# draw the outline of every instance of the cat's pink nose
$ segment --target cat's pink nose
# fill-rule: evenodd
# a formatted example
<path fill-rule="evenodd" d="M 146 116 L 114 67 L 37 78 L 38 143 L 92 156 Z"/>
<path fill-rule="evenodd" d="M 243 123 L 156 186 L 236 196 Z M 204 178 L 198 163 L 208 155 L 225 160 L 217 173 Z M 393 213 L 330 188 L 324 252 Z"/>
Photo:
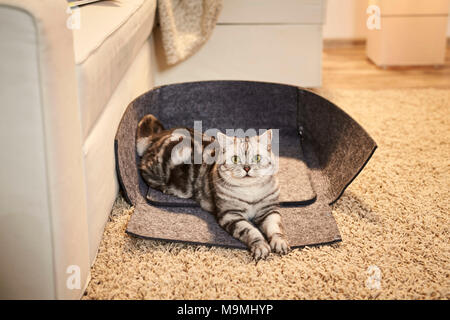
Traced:
<path fill-rule="evenodd" d="M 244 166 L 243 168 L 247 173 L 250 169 L 250 167 L 248 166 Z"/>

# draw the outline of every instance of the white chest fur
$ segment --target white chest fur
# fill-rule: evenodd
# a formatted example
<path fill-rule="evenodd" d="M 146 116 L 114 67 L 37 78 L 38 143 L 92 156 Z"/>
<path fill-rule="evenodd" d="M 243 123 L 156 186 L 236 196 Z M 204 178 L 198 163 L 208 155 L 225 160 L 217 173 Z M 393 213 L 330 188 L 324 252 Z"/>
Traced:
<path fill-rule="evenodd" d="M 264 183 L 255 183 L 254 185 L 242 186 L 235 186 L 231 188 L 222 189 L 227 197 L 230 196 L 229 206 L 238 208 L 244 211 L 243 215 L 250 220 L 257 216 L 261 208 L 265 206 L 270 202 L 276 201 L 279 192 L 276 181 L 271 180 Z"/>

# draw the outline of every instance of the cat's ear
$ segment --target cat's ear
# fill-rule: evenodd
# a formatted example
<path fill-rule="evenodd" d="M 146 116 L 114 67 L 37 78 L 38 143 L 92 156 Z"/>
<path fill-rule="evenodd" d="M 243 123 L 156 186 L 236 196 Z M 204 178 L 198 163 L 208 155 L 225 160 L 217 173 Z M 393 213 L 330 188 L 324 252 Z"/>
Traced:
<path fill-rule="evenodd" d="M 269 151 L 271 150 L 273 133 L 272 130 L 273 129 L 269 129 L 264 132 L 264 133 L 259 136 L 259 140 L 261 144 L 265 145 Z"/>
<path fill-rule="evenodd" d="M 217 133 L 217 139 L 219 143 L 222 147 L 225 147 L 230 144 L 234 143 L 234 139 L 226 135 L 219 131 Z"/>
<path fill-rule="evenodd" d="M 217 140 L 220 145 L 224 145 L 226 140 L 224 139 L 226 139 L 226 135 L 219 131 L 218 131 L 216 136 L 217 138 Z"/>

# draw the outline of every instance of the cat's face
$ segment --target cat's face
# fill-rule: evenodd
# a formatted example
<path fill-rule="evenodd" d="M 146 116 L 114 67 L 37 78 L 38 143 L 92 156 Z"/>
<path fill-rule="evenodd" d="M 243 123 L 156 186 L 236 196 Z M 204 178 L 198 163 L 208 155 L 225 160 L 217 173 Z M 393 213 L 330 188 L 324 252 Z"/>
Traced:
<path fill-rule="evenodd" d="M 224 178 L 229 179 L 237 179 L 250 182 L 256 179 L 274 175 L 276 171 L 276 158 L 272 151 L 272 130 L 268 130 L 259 136 L 243 138 L 229 137 L 219 132 L 217 135 L 222 151 L 218 158 L 218 169 Z"/>

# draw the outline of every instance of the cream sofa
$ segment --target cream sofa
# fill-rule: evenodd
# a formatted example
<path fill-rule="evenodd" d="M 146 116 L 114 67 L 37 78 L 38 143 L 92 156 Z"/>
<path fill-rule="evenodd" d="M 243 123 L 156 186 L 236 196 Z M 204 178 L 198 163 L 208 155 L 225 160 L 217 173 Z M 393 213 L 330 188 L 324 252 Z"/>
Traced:
<path fill-rule="evenodd" d="M 30 298 L 49 299 L 75 299 L 81 296 L 89 278 L 90 267 L 95 258 L 106 220 L 118 191 L 113 150 L 113 139 L 124 109 L 130 101 L 153 86 L 151 53 L 149 37 L 154 23 L 156 0 L 121 0 L 84 6 L 69 12 L 66 0 L 0 0 L 0 101 L 1 106 L 0 125 L 0 299 Z"/>
<path fill-rule="evenodd" d="M 113 148 L 114 135 L 122 115 L 130 101 L 153 86 L 153 73 L 158 84 L 199 80 L 236 79 L 270 81 L 309 86 L 320 86 L 321 29 L 323 17 L 324 0 L 286 0 L 278 13 L 278 0 L 224 0 L 224 8 L 211 40 L 192 57 L 172 67 L 164 66 L 162 48 L 150 41 L 154 20 L 157 0 L 118 0 L 101 2 L 70 11 L 65 0 L 0 0 L 0 298 L 78 299 L 89 281 L 90 267 L 95 259 L 105 224 L 118 191 Z"/>

